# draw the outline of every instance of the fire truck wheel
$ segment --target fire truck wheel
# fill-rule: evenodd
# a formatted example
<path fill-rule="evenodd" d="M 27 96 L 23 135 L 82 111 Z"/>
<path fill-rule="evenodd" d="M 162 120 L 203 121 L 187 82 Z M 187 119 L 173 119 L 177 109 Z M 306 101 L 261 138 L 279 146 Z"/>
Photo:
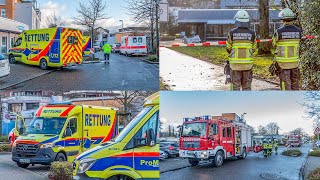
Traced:
<path fill-rule="evenodd" d="M 219 167 L 223 165 L 224 158 L 223 157 L 223 153 L 220 151 L 218 151 L 215 156 L 214 159 L 213 164 L 215 167 Z"/>
<path fill-rule="evenodd" d="M 189 164 L 190 162 L 191 166 L 197 166 L 199 163 L 199 161 L 194 159 L 189 159 Z"/>
<path fill-rule="evenodd" d="M 55 159 L 55 161 L 60 161 L 58 162 L 66 161 L 66 156 L 62 153 L 58 153 L 58 154 Z"/>
<path fill-rule="evenodd" d="M 241 155 L 241 159 L 246 159 L 247 155 L 246 147 L 245 149 L 244 147 Z"/>
<path fill-rule="evenodd" d="M 41 59 L 40 63 L 40 67 L 42 70 L 46 70 L 48 67 L 46 59 Z"/>
<path fill-rule="evenodd" d="M 24 164 L 17 162 L 17 166 L 21 168 L 26 168 L 30 165 L 28 164 Z"/>

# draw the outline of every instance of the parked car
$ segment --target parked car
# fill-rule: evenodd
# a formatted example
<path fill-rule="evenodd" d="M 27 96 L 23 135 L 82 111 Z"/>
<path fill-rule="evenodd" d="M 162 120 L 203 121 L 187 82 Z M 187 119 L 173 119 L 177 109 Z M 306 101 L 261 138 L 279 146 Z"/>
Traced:
<path fill-rule="evenodd" d="M 101 47 L 99 43 L 94 43 L 93 47 L 95 51 L 96 52 L 97 52 L 101 51 Z"/>
<path fill-rule="evenodd" d="M 179 156 L 179 145 L 177 143 L 173 142 L 160 142 L 160 150 L 164 151 L 166 153 L 168 157 L 174 157 Z"/>
<path fill-rule="evenodd" d="M 120 52 L 120 48 L 121 44 L 119 43 L 115 43 L 117 44 L 112 44 L 112 53 L 119 53 Z"/>
<path fill-rule="evenodd" d="M 320 148 L 320 140 L 316 142 L 315 143 L 316 147 L 319 148 Z"/>
<path fill-rule="evenodd" d="M 0 54 L 0 78 L 3 77 L 8 76 L 10 73 L 10 69 L 9 62 L 8 58 L 7 58 L 2 54 Z"/>
<path fill-rule="evenodd" d="M 160 154 L 159 159 L 162 160 L 168 158 L 168 154 L 161 150 L 160 149 Z"/>
<path fill-rule="evenodd" d="M 8 137 L 8 141 L 10 142 L 13 136 L 14 130 L 16 128 L 14 128 L 9 132 Z"/>

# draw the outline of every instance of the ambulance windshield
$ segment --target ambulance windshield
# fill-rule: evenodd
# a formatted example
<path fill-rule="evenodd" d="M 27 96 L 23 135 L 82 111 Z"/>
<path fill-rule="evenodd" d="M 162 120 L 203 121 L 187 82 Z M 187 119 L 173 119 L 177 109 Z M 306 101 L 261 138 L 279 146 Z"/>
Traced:
<path fill-rule="evenodd" d="M 183 127 L 182 132 L 182 136 L 205 136 L 206 130 L 206 123 L 191 123 L 187 124 L 184 124 Z"/>
<path fill-rule="evenodd" d="M 65 123 L 66 119 L 67 118 L 49 118 L 37 117 L 32 121 L 26 131 L 26 133 L 31 134 L 60 134 L 61 131 Z"/>

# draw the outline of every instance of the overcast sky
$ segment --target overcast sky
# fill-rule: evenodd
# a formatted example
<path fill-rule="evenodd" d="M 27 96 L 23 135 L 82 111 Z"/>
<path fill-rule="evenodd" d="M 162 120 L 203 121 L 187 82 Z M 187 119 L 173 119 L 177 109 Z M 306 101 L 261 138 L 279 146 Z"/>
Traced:
<path fill-rule="evenodd" d="M 64 21 L 67 22 L 68 25 L 72 24 L 73 17 L 77 15 L 76 10 L 79 6 L 78 3 L 85 0 L 38 0 L 38 5 L 40 5 L 40 9 L 42 14 L 42 20 L 41 24 L 46 26 L 46 18 L 48 15 L 52 15 L 54 11 L 57 15 L 61 16 Z M 105 12 L 110 19 L 100 22 L 101 26 L 105 28 L 116 27 L 121 28 L 121 22 L 118 21 L 120 20 L 124 20 L 124 27 L 136 24 L 137 23 L 132 22 L 130 18 L 126 13 L 127 12 L 125 7 L 127 6 L 126 1 L 124 0 L 106 0 L 107 4 L 107 8 L 106 8 Z"/>
<path fill-rule="evenodd" d="M 309 134 L 312 134 L 313 130 L 312 123 L 314 122 L 310 119 L 306 118 L 304 111 L 305 109 L 297 102 L 302 102 L 304 97 L 303 92 L 274 92 L 270 91 L 266 92 L 209 92 L 161 92 L 161 108 L 160 112 L 161 121 L 164 122 L 164 128 L 167 128 L 169 124 L 176 126 L 182 124 L 182 119 L 186 117 L 193 117 L 207 115 L 219 115 L 223 113 L 236 113 L 240 115 L 245 112 L 246 113 L 245 118 L 248 124 L 256 128 L 260 125 L 265 125 L 271 122 L 277 122 L 281 129 L 280 133 L 288 132 L 296 128 L 301 127 Z"/>

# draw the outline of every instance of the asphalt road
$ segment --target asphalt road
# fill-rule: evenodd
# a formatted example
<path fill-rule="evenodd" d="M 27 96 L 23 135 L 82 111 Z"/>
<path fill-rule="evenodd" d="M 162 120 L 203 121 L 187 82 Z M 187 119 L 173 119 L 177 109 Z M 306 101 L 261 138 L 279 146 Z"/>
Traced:
<path fill-rule="evenodd" d="M 274 154 L 268 158 L 263 158 L 262 152 L 258 153 L 251 152 L 245 160 L 229 160 L 225 161 L 223 166 L 218 168 L 212 167 L 211 163 L 202 163 L 197 166 L 193 167 L 189 166 L 188 161 L 184 159 L 180 158 L 166 159 L 160 162 L 161 179 L 168 180 L 192 180 L 196 179 L 201 180 L 207 180 L 216 179 L 231 180 L 264 179 L 277 179 L 298 180 L 301 167 L 306 161 L 307 154 L 311 148 L 311 145 L 305 144 L 299 148 L 303 153 L 300 157 L 289 157 L 280 154 L 285 149 L 280 147 L 278 156 Z"/>
<path fill-rule="evenodd" d="M 75 68 L 64 68 L 60 70 L 50 71 L 43 71 L 46 73 L 38 75 L 39 67 L 30 66 L 22 64 L 19 64 L 12 66 L 12 74 L 4 79 L 1 79 L 0 88 L 6 90 L 43 90 L 60 91 L 83 90 L 159 90 L 159 66 L 156 64 L 150 64 L 143 61 L 138 57 L 128 57 L 117 54 L 112 54 L 110 60 L 110 64 L 105 64 L 104 62 L 84 64 Z M 12 79 L 18 76 L 21 82 L 25 77 L 25 81 L 13 86 L 6 87 L 6 84 L 13 84 L 19 81 Z M 100 53 L 96 53 L 96 57 L 103 59 L 101 51 Z M 23 71 L 34 72 L 38 73 L 30 75 L 30 73 L 25 74 Z M 16 67 L 20 68 L 15 72 Z M 31 80 L 27 77 L 34 77 Z"/>
<path fill-rule="evenodd" d="M 47 179 L 49 167 L 47 166 L 39 166 L 41 165 L 29 166 L 31 167 L 27 169 L 19 168 L 11 159 L 11 154 L 5 153 L 7 154 L 0 154 L 0 180 L 40 180 Z"/>
<path fill-rule="evenodd" d="M 225 83 L 224 68 L 202 60 L 188 56 L 164 47 L 160 49 L 160 76 L 165 84 L 172 90 L 184 91 L 205 90 L 226 91 L 230 89 L 230 85 Z M 252 86 L 252 90 L 281 90 L 278 86 L 265 81 L 262 81 L 257 79 L 253 79 Z"/>

